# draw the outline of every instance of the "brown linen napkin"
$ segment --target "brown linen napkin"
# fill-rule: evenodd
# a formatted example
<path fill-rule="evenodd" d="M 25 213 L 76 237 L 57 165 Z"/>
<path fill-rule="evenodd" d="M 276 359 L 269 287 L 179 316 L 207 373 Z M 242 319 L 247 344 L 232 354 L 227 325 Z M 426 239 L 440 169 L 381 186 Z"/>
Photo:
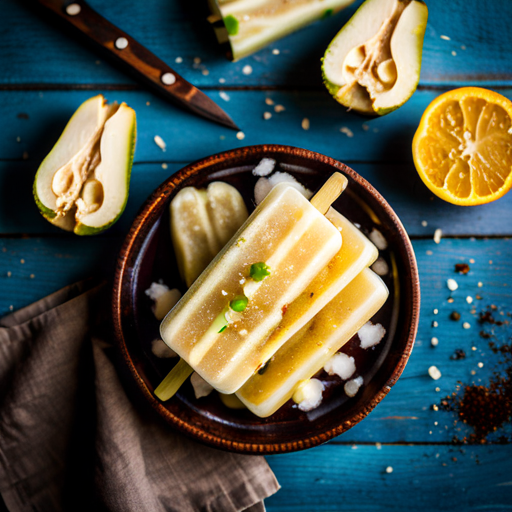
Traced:
<path fill-rule="evenodd" d="M 34 304 L 0 320 L 0 492 L 10 512 L 31 511 L 47 512 L 107 510 L 117 512 L 204 511 L 209 512 L 264 511 L 263 499 L 276 492 L 280 487 L 263 457 L 231 454 L 201 445 L 172 430 L 149 408 L 132 403 L 124 392 L 111 359 L 114 352 L 108 320 L 110 291 L 105 285 L 96 286 L 91 282 L 83 282 L 66 288 Z"/>

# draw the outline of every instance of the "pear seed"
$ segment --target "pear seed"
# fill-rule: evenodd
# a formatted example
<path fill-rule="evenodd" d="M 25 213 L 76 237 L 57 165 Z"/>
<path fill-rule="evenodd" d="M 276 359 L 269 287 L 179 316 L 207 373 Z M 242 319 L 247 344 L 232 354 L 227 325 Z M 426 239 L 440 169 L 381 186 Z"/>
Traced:
<path fill-rule="evenodd" d="M 103 201 L 104 197 L 104 193 L 102 184 L 98 180 L 94 179 L 89 179 L 84 185 L 82 193 L 82 197 L 84 201 L 88 208 L 96 207 L 95 210 L 88 210 L 90 211 L 94 211 L 98 209 L 101 205 Z"/>
<path fill-rule="evenodd" d="M 352 68 L 357 68 L 364 62 L 365 54 L 362 46 L 359 46 L 352 49 L 347 55 L 345 59 L 345 65 Z"/>
<path fill-rule="evenodd" d="M 74 180 L 74 176 L 72 171 L 70 167 L 66 166 L 58 170 L 55 174 L 52 181 L 52 190 L 56 196 L 60 196 L 66 193 L 70 189 L 72 185 Z"/>
<path fill-rule="evenodd" d="M 380 63 L 377 69 L 377 73 L 380 80 L 385 84 L 389 85 L 395 82 L 397 77 L 397 73 L 396 66 L 393 59 L 388 59 Z"/>

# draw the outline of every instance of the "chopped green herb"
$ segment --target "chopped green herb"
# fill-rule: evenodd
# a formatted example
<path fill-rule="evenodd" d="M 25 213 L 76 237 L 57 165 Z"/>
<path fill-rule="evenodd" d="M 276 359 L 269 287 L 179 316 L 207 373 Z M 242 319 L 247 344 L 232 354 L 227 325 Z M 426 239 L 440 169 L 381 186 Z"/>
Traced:
<path fill-rule="evenodd" d="M 238 246 L 242 243 L 245 243 L 246 241 L 244 237 L 242 237 L 238 239 L 236 243 L 236 246 Z"/>
<path fill-rule="evenodd" d="M 239 23 L 237 19 L 237 18 L 232 15 L 227 15 L 223 20 L 228 33 L 231 36 L 238 34 L 239 28 Z"/>
<path fill-rule="evenodd" d="M 230 307 L 233 311 L 238 312 L 243 312 L 246 308 L 248 303 L 248 299 L 246 296 L 242 295 L 237 295 L 230 303 Z"/>
<path fill-rule="evenodd" d="M 261 281 L 270 275 L 270 268 L 263 262 L 259 262 L 251 265 L 250 272 L 250 276 L 253 280 L 258 282 Z"/>
<path fill-rule="evenodd" d="M 218 332 L 218 333 L 222 333 L 223 331 L 227 329 L 227 325 L 224 325 Z"/>
<path fill-rule="evenodd" d="M 330 9 L 326 9 L 323 14 L 322 19 L 324 19 L 330 17 L 334 14 L 334 10 L 332 8 Z"/>

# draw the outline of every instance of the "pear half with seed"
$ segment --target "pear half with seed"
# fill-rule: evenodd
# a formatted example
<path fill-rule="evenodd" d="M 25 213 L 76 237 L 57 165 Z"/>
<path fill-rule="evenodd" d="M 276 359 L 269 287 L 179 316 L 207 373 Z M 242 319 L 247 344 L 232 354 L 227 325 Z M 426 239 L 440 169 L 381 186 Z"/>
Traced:
<path fill-rule="evenodd" d="M 423 41 L 427 23 L 428 13 L 427 5 L 417 0 L 366 0 L 331 42 L 323 58 L 322 70 L 325 84 L 332 96 L 339 102 L 350 109 L 369 115 L 384 115 L 400 107 L 412 96 L 419 82 L 421 65 Z"/>
<path fill-rule="evenodd" d="M 108 104 L 101 94 L 84 102 L 73 115 L 56 144 L 39 167 L 34 180 L 33 190 L 36 203 L 42 215 L 53 224 L 67 231 L 73 231 L 79 235 L 92 235 L 102 232 L 116 222 L 126 206 L 136 138 L 136 112 L 125 104 Z"/>

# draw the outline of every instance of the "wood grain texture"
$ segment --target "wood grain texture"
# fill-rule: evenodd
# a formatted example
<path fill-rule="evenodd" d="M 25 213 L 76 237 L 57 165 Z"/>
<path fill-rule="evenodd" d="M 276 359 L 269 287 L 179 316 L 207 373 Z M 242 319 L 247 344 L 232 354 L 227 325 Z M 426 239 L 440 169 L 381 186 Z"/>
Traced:
<path fill-rule="evenodd" d="M 194 116 L 146 92 L 134 91 L 104 91 L 0 91 L 0 118 L 9 124 L 9 132 L 0 139 L 0 160 L 21 160 L 25 156 L 37 166 L 54 144 L 71 116 L 82 102 L 100 92 L 104 92 L 109 101 L 124 101 L 137 112 L 138 137 L 135 158 L 135 162 L 189 162 L 221 151 L 249 145 L 270 143 L 296 146 L 322 153 L 344 162 L 412 163 L 411 143 L 425 108 L 441 91 L 420 90 L 400 109 L 382 118 L 369 119 L 347 112 L 325 92 L 247 91 L 230 91 L 228 103 L 221 99 L 217 91 L 209 91 L 208 95 L 218 101 L 241 127 L 245 136 L 241 141 L 235 132 Z M 154 143 L 154 135 L 159 135 L 168 145 L 165 153 Z M 264 101 L 268 98 L 286 110 L 278 114 Z M 310 130 L 304 130 L 301 125 L 304 117 L 310 120 Z M 273 112 L 273 118 L 265 121 L 262 114 L 266 111 Z M 512 87 L 500 92 L 512 99 Z"/>
<path fill-rule="evenodd" d="M 499 308 L 498 313 L 512 313 L 512 295 L 508 283 L 512 283 L 512 268 L 509 264 L 512 254 L 512 240 L 499 239 L 481 240 L 444 239 L 438 246 L 432 240 L 417 240 L 413 242 L 418 261 L 423 292 L 420 322 L 416 345 L 403 375 L 390 393 L 365 420 L 342 436 L 336 439 L 335 443 L 369 442 L 394 443 L 450 443 L 455 435 L 462 437 L 466 431 L 460 424 L 454 425 L 455 415 L 450 412 L 434 411 L 431 406 L 455 390 L 458 382 L 486 382 L 499 365 L 499 358 L 490 351 L 487 341 L 479 337 L 479 331 L 487 327 L 479 325 L 478 314 L 492 304 Z M 0 316 L 9 312 L 11 306 L 18 309 L 74 281 L 98 274 L 108 277 L 114 265 L 116 253 L 121 243 L 121 238 L 82 238 L 66 236 L 60 238 L 0 239 Z M 460 276 L 453 271 L 455 263 L 468 262 L 472 257 L 476 260 L 468 274 Z M 512 336 L 512 326 L 495 327 L 495 340 L 505 341 Z M 435 382 L 428 375 L 428 367 L 435 364 L 444 376 Z M 489 441 L 494 442 L 503 434 L 512 435 L 512 429 L 510 425 L 490 436 Z M 451 294 L 446 284 L 447 278 L 456 278 L 460 288 Z M 454 361 L 450 359 L 456 349 L 463 349 L 468 357 L 464 360 Z M 462 315 L 459 322 L 450 321 L 449 314 L 455 309 Z M 439 346 L 431 348 L 430 339 L 438 336 Z M 468 295 L 476 299 L 471 306 L 465 301 Z M 471 329 L 464 329 L 461 324 L 466 321 L 470 323 Z M 455 298 L 453 303 L 446 302 L 451 295 Z M 432 327 L 432 321 L 438 321 L 439 327 Z M 478 367 L 479 362 L 485 363 L 483 368 Z M 476 294 L 483 296 L 477 301 Z M 437 316 L 432 312 L 438 308 Z"/>
<path fill-rule="evenodd" d="M 378 512 L 404 510 L 451 512 L 455 511 L 472 512 L 486 510 L 495 512 L 512 510 L 512 474 L 511 470 L 512 446 L 475 447 L 421 446 L 382 446 L 380 450 L 374 446 L 339 446 L 327 445 L 296 454 L 273 456 L 267 458 L 283 488 L 265 502 L 268 512 L 327 512 L 344 511 Z M 389 466 L 393 469 L 392 474 L 385 471 Z"/>
<path fill-rule="evenodd" d="M 433 196 L 420 180 L 412 163 L 398 164 L 369 164 L 357 162 L 343 161 L 371 183 L 387 200 L 400 218 L 410 236 L 432 238 L 435 229 L 441 228 L 446 236 L 512 236 L 512 223 L 503 220 L 512 217 L 512 193 L 493 203 L 476 207 L 460 207 L 449 204 Z M 0 161 L 0 236 L 15 235 L 20 233 L 34 235 L 63 235 L 62 231 L 48 223 L 38 212 L 32 196 L 32 184 L 38 163 L 31 160 L 24 162 Z M 158 186 L 170 175 L 183 167 L 185 163 L 163 162 L 161 163 L 137 163 L 133 166 L 129 197 L 126 209 L 121 218 L 113 227 L 106 232 L 105 236 L 122 235 L 127 232 L 138 210 L 154 189 Z"/>
<path fill-rule="evenodd" d="M 362 0 L 357 0 L 353 5 L 332 18 L 312 25 L 233 65 L 224 57 L 207 22 L 206 2 L 147 0 L 143 2 L 105 2 L 101 0 L 90 0 L 91 6 L 173 67 L 186 79 L 200 87 L 217 87 L 221 77 L 228 86 L 321 87 L 320 60 L 330 41 L 353 13 Z M 507 85 L 512 78 L 510 67 L 509 49 L 512 44 L 510 25 L 509 0 L 494 0 L 485 4 L 485 11 L 475 16 L 482 4 L 477 0 L 429 0 L 429 21 L 425 39 L 421 85 L 452 85 L 470 84 Z M 40 15 L 29 2 L 2 0 L 3 14 L 0 23 L 0 61 L 3 71 L 0 75 L 0 84 L 135 84 L 132 80 L 105 61 L 46 16 Z M 253 70 L 250 76 L 242 74 L 242 68 L 249 63 Z M 201 65 L 192 65 L 195 57 L 201 58 Z M 440 39 L 441 34 L 450 37 L 450 41 Z M 181 64 L 174 63 L 177 57 L 184 59 Z M 280 49 L 279 55 L 273 55 L 272 49 Z"/>

